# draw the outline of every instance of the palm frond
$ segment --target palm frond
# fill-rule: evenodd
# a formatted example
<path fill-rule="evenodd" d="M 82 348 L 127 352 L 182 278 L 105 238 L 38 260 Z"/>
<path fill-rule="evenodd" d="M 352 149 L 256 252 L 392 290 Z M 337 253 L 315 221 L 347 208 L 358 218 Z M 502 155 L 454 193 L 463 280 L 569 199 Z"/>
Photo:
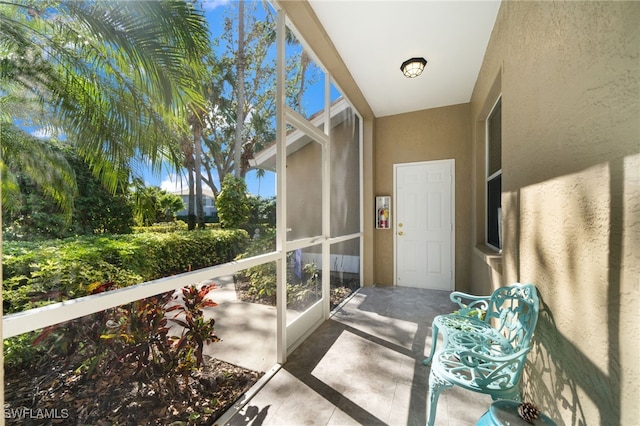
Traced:
<path fill-rule="evenodd" d="M 209 49 L 207 26 L 203 13 L 185 1 L 58 1 L 14 0 L 0 3 L 0 90 L 4 91 L 8 82 L 19 85 L 26 90 L 55 116 L 66 137 L 76 144 L 80 153 L 111 188 L 115 189 L 118 177 L 134 157 L 145 158 L 153 164 L 159 164 L 166 155 L 175 156 L 175 139 L 184 129 L 188 108 L 205 105 L 200 83 L 204 72 L 202 61 Z"/>
<path fill-rule="evenodd" d="M 13 171 L 19 171 L 30 177 L 43 191 L 47 195 L 56 202 L 64 214 L 67 220 L 71 219 L 74 197 L 77 191 L 75 175 L 71 167 L 60 150 L 55 147 L 48 141 L 36 138 L 13 126 L 4 125 L 0 134 L 0 139 L 3 173 L 2 187 L 3 203 L 8 203 L 8 207 L 15 207 L 15 188 L 16 181 Z"/>

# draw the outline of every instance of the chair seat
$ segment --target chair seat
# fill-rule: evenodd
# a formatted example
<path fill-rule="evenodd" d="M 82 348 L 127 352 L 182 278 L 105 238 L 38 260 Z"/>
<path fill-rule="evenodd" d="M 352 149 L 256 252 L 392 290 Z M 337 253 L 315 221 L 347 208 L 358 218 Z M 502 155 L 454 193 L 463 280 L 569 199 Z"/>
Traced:
<path fill-rule="evenodd" d="M 515 351 L 513 347 L 501 334 L 491 327 L 482 329 L 466 330 L 459 332 L 452 333 L 448 338 L 448 347 L 456 347 L 458 351 L 465 350 L 488 356 L 495 357 L 510 355 Z"/>
<path fill-rule="evenodd" d="M 432 367 L 440 377 L 467 389 L 492 394 L 507 391 L 514 387 L 518 383 L 514 379 L 520 367 L 519 359 L 514 359 L 512 364 L 506 368 L 504 358 L 514 354 L 516 350 L 498 333 L 489 327 L 478 332 L 463 331 L 455 332 L 448 337 L 446 346 L 435 355 L 436 360 Z M 494 361 L 493 358 L 503 358 L 499 361 Z"/>
<path fill-rule="evenodd" d="M 432 344 L 429 356 L 422 361 L 425 366 L 431 364 L 429 376 L 429 411 L 428 426 L 434 425 L 437 404 L 440 393 L 445 389 L 456 385 L 472 391 L 491 395 L 493 399 L 520 399 L 519 383 L 527 354 L 531 348 L 531 339 L 536 325 L 539 307 L 537 292 L 534 285 L 515 283 L 509 286 L 498 288 L 489 296 L 477 296 L 454 291 L 450 296 L 451 301 L 458 304 L 461 308 L 453 314 L 436 316 L 432 324 Z M 442 333 L 442 344 L 437 338 Z"/>
<path fill-rule="evenodd" d="M 437 327 L 446 335 L 460 331 L 477 332 L 481 333 L 487 330 L 493 330 L 493 328 L 488 324 L 474 317 L 455 314 L 448 314 L 444 315 L 435 316 L 432 327 Z"/>

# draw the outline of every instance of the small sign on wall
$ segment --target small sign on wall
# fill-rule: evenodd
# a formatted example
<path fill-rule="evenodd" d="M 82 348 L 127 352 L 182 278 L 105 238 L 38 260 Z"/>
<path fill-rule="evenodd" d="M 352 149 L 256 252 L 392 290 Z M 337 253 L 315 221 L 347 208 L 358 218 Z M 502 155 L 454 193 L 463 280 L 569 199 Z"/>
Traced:
<path fill-rule="evenodd" d="M 390 213 L 391 201 L 391 196 L 377 196 L 375 204 L 375 212 L 376 216 L 375 221 L 376 225 L 376 229 L 391 229 L 391 217 Z"/>

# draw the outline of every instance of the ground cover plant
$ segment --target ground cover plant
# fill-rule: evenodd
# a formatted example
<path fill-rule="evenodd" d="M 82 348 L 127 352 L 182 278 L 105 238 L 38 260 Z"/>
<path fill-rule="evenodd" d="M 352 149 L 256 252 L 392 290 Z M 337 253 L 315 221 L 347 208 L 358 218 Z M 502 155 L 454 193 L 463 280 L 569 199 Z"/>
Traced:
<path fill-rule="evenodd" d="M 176 292 L 170 292 L 103 311 L 71 322 L 55 325 L 33 335 L 31 359 L 15 360 L 9 364 L 6 373 L 5 411 L 14 414 L 7 422 L 17 424 L 42 424 L 42 418 L 31 418 L 40 409 L 56 420 L 80 424 L 209 424 L 227 410 L 231 404 L 263 374 L 203 356 L 204 346 L 219 341 L 215 331 L 215 320 L 204 316 L 206 310 L 217 306 L 208 296 L 216 284 L 208 284 L 200 287 L 191 286 Z M 107 285 L 95 291 L 109 290 L 111 286 Z M 26 409 L 29 417 L 24 418 Z"/>
<path fill-rule="evenodd" d="M 225 411 L 262 374 L 203 356 L 204 346 L 218 341 L 210 311 L 216 306 L 209 296 L 213 286 L 189 287 L 99 312 L 76 320 L 4 340 L 6 408 L 12 416 L 7 422 L 42 424 L 43 418 L 24 418 L 42 409 L 59 420 L 82 424 L 164 424 L 168 421 L 180 424 L 208 424 Z M 6 243 L 4 267 L 7 311 L 15 312 L 64 299 L 98 293 L 168 275 L 232 260 L 244 246 L 248 237 L 245 231 L 229 230 L 208 230 L 195 232 L 157 233 L 104 237 L 86 237 L 38 243 Z"/>
<path fill-rule="evenodd" d="M 236 291 L 240 300 L 254 303 L 258 303 L 275 306 L 277 285 L 276 278 L 276 264 L 272 262 L 249 268 L 236 274 L 234 280 Z M 301 273 L 299 277 L 294 274 L 292 268 L 288 268 L 287 281 L 287 308 L 295 310 L 303 311 L 317 300 L 318 295 L 316 287 L 321 281 L 321 272 L 314 263 L 309 262 L 301 265 Z M 350 274 L 335 274 L 330 276 L 330 309 L 334 309 L 354 291 L 361 286 L 357 275 L 350 277 Z M 260 237 L 252 240 L 245 251 L 237 257 L 239 259 L 269 252 L 275 250 L 275 228 L 267 228 L 260 233 Z M 293 254 L 289 253 L 287 262 L 294 263 Z"/>
<path fill-rule="evenodd" d="M 220 230 L 213 229 L 194 232 L 181 231 L 165 233 L 153 232 L 123 235 L 85 236 L 59 240 L 49 240 L 41 242 L 3 242 L 3 308 L 5 314 L 22 311 L 49 303 L 91 294 L 97 286 L 110 283 L 119 288 L 230 261 L 243 251 L 248 241 L 248 234 L 241 230 Z"/>

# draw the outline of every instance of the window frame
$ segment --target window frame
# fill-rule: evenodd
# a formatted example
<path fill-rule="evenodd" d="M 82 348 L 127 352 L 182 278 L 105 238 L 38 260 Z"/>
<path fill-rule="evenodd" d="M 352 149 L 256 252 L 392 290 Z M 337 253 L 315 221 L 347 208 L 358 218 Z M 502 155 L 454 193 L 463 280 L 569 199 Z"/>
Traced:
<path fill-rule="evenodd" d="M 502 177 L 502 131 L 500 131 L 500 167 L 495 171 L 490 174 L 490 145 L 491 141 L 490 136 L 490 123 L 498 106 L 500 107 L 500 123 L 502 120 L 502 94 L 500 93 L 497 97 L 490 110 L 485 121 L 485 171 L 484 190 L 485 194 L 484 201 L 484 214 L 485 212 L 484 225 L 485 230 L 484 237 L 484 242 L 487 247 L 494 251 L 501 253 L 503 240 L 502 235 L 502 208 L 501 197 L 499 197 L 499 202 L 498 211 L 494 214 L 497 217 L 498 223 L 496 228 L 498 245 L 491 243 L 489 238 L 495 236 L 490 234 L 490 230 L 489 221 L 491 217 L 489 201 L 490 195 L 490 185 L 496 178 L 500 178 L 500 195 L 502 192 L 502 185 L 501 181 Z"/>

